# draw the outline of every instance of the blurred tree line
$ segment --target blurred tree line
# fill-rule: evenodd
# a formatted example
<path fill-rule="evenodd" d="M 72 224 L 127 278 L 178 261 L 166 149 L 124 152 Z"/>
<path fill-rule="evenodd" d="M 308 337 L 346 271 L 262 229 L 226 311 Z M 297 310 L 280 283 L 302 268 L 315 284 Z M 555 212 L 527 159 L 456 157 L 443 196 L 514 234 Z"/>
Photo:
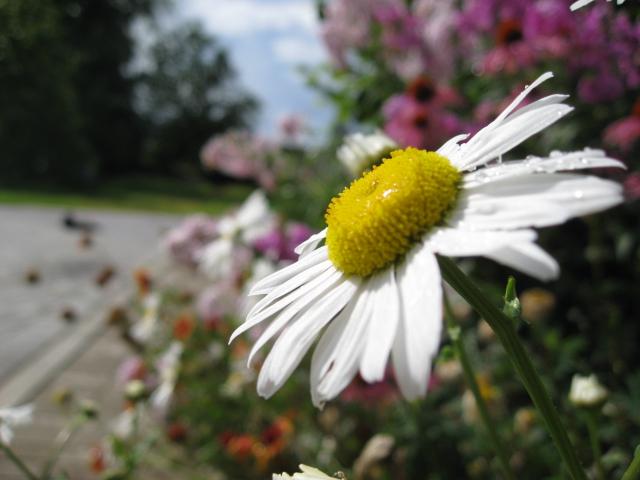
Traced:
<path fill-rule="evenodd" d="M 173 174 L 181 170 L 199 168 L 198 151 L 210 136 L 230 128 L 248 126 L 257 108 L 257 102 L 234 83 L 235 73 L 224 48 L 197 24 L 180 25 L 172 31 L 157 35 L 150 47 L 142 69 L 132 69 L 136 45 L 132 32 L 134 21 L 151 21 L 160 8 L 171 8 L 168 0 L 0 0 L 0 181 L 45 180 L 50 183 L 93 184 L 100 176 L 142 172 Z"/>

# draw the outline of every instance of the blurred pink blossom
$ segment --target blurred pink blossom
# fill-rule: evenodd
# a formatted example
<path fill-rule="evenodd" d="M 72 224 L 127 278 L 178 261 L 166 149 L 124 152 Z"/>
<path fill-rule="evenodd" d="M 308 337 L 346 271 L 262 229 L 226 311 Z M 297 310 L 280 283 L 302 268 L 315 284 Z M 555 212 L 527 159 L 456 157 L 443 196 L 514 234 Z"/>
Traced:
<path fill-rule="evenodd" d="M 284 227 L 278 226 L 258 239 L 254 243 L 254 247 L 264 255 L 275 261 L 295 260 L 299 257 L 294 251 L 295 247 L 304 241 L 313 233 L 310 228 L 303 224 L 297 223 L 290 223 Z"/>
<path fill-rule="evenodd" d="M 372 21 L 372 10 L 376 0 L 335 0 L 328 3 L 325 10 L 325 16 L 322 26 L 321 34 L 335 66 L 342 68 L 346 67 L 348 50 L 365 46 L 370 39 L 370 29 Z"/>
<path fill-rule="evenodd" d="M 630 115 L 614 122 L 605 129 L 603 136 L 605 142 L 616 147 L 621 151 L 625 153 L 630 152 L 640 138 L 640 100 L 634 108 L 634 112 Z"/>
<path fill-rule="evenodd" d="M 624 182 L 624 190 L 627 198 L 634 200 L 640 198 L 640 172 L 635 172 L 629 175 L 628 175 Z"/>
<path fill-rule="evenodd" d="M 211 138 L 202 148 L 200 154 L 202 164 L 206 169 L 219 172 L 236 179 L 248 179 L 253 180 L 264 189 L 271 190 L 275 185 L 274 177 L 268 166 L 267 157 L 274 147 L 268 140 L 258 137 L 244 131 L 233 131 Z"/>
<path fill-rule="evenodd" d="M 142 358 L 138 356 L 132 356 L 125 359 L 119 366 L 116 373 L 116 383 L 123 388 L 130 382 L 134 380 L 139 380 L 144 381 L 148 373 L 147 368 Z"/>
<path fill-rule="evenodd" d="M 410 83 L 404 93 L 392 96 L 383 106 L 383 112 L 385 119 L 384 130 L 390 137 L 401 145 L 422 148 L 430 148 L 435 147 L 451 136 L 464 130 L 462 123 L 456 115 L 446 109 L 446 107 L 456 105 L 461 101 L 457 93 L 449 88 L 441 87 L 433 83 L 428 77 L 420 76 Z"/>
<path fill-rule="evenodd" d="M 280 119 L 279 128 L 283 142 L 296 144 L 301 141 L 303 135 L 305 130 L 305 121 L 299 114 L 288 114 Z"/>
<path fill-rule="evenodd" d="M 201 292 L 197 298 L 195 304 L 197 314 L 203 325 L 207 330 L 217 330 L 221 325 L 225 316 L 234 315 L 237 311 L 240 292 L 236 283 L 233 279 L 223 278 L 215 284 Z"/>
<path fill-rule="evenodd" d="M 191 267 L 196 267 L 198 254 L 208 243 L 216 237 L 217 233 L 217 222 L 213 219 L 204 215 L 194 215 L 187 218 L 169 232 L 163 242 L 165 246 L 177 261 Z"/>

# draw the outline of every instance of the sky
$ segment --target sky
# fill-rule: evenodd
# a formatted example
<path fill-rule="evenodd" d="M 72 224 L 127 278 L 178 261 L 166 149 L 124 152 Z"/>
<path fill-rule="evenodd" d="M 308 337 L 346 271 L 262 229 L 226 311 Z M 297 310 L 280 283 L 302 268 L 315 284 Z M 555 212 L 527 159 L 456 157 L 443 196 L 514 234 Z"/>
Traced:
<path fill-rule="evenodd" d="M 303 77 L 297 70 L 300 65 L 313 66 L 326 60 L 326 53 L 319 35 L 319 24 L 313 0 L 177 0 L 173 11 L 168 17 L 168 23 L 179 23 L 186 20 L 199 20 L 208 32 L 216 36 L 228 49 L 242 85 L 260 99 L 262 107 L 256 126 L 258 132 L 265 135 L 273 135 L 277 132 L 280 119 L 288 114 L 298 114 L 315 130 L 321 131 L 332 116 L 328 106 L 323 106 L 319 96 L 305 86 Z"/>

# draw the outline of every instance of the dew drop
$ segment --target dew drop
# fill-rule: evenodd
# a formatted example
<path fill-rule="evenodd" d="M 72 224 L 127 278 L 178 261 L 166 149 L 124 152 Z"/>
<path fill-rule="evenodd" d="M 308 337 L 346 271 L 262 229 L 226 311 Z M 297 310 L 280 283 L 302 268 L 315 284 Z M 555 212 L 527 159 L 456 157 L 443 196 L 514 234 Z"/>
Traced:
<path fill-rule="evenodd" d="M 578 190 L 573 193 L 574 198 L 578 199 L 582 199 L 584 197 L 584 193 L 580 190 Z"/>

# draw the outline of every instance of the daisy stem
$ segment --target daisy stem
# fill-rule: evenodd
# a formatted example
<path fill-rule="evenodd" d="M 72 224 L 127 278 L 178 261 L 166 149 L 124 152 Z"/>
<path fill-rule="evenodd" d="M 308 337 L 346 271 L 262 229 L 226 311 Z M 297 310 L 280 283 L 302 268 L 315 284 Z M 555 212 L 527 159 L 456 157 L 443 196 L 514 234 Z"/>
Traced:
<path fill-rule="evenodd" d="M 488 433 L 494 448 L 505 479 L 510 480 L 515 480 L 515 476 L 511 470 L 505 447 L 501 441 L 490 415 L 488 408 L 476 379 L 476 375 L 465 349 L 460 327 L 455 324 L 454 315 L 446 294 L 444 296 L 445 316 L 449 333 L 453 347 L 462 367 L 465 379 L 470 389 L 474 396 L 479 413 Z"/>
<path fill-rule="evenodd" d="M 597 417 L 598 413 L 593 411 L 588 411 L 586 417 L 586 421 L 589 433 L 592 452 L 594 458 L 594 462 L 596 466 L 598 480 L 605 480 L 606 476 L 602 462 L 602 456 L 599 437 L 598 419 Z"/>
<path fill-rule="evenodd" d="M 573 480 L 587 480 L 586 476 L 564 427 L 560 417 L 549 396 L 527 353 L 517 335 L 512 321 L 490 301 L 465 273 L 464 274 L 450 258 L 438 256 L 438 260 L 444 279 L 487 321 L 494 331 L 502 344 L 529 395 L 544 421 L 548 431 L 566 465 Z"/>
<path fill-rule="evenodd" d="M 640 478 L 640 447 L 638 447 L 635 452 L 634 457 L 631 463 L 623 475 L 622 480 L 635 480 Z"/>
<path fill-rule="evenodd" d="M 24 463 L 13 451 L 9 446 L 4 443 L 5 442 L 0 441 L 0 448 L 6 455 L 9 459 L 25 476 L 27 478 L 30 480 L 38 480 L 38 478 Z"/>

